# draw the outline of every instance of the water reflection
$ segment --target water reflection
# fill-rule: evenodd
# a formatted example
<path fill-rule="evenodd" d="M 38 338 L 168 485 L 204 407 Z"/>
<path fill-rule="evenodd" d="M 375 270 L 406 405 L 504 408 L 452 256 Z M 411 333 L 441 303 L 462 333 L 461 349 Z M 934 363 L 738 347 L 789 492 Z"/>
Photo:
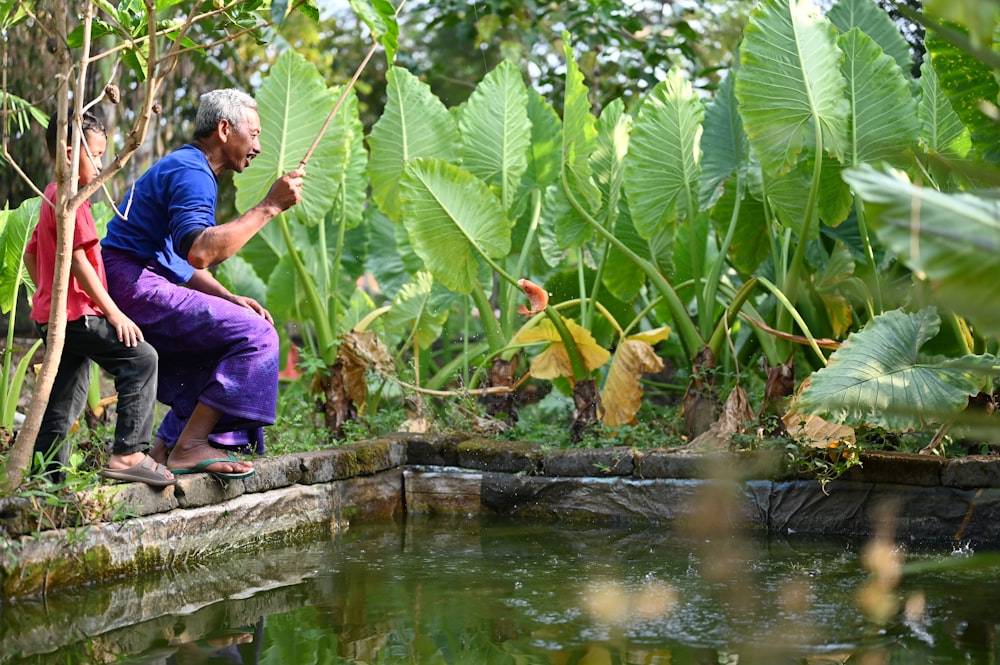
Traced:
<path fill-rule="evenodd" d="M 1000 623 L 995 567 L 958 571 L 940 570 L 901 578 L 890 592 L 900 605 L 884 621 L 874 621 L 859 608 L 859 593 L 874 577 L 862 564 L 866 543 L 799 538 L 753 537 L 722 530 L 466 519 L 409 517 L 404 523 L 357 525 L 330 540 L 233 556 L 220 561 L 4 605 L 0 617 L 0 663 L 288 663 L 415 663 L 579 665 L 811 663 L 998 663 L 997 628 Z M 908 561 L 949 559 L 951 552 L 910 552 Z"/>
<path fill-rule="evenodd" d="M 263 632 L 264 620 L 262 616 L 255 625 L 238 626 L 213 633 L 199 639 L 188 641 L 181 641 L 173 646 L 174 650 L 162 659 L 158 654 L 146 654 L 146 658 L 141 661 L 149 665 L 198 665 L 206 663 L 213 663 L 237 665 L 257 665 L 260 661 L 261 646 L 263 642 Z"/>

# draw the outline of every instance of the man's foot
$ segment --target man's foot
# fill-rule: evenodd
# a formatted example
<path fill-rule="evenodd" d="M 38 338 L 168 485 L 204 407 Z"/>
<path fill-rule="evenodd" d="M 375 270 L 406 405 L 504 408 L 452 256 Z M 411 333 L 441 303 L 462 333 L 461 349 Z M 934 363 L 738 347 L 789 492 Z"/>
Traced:
<path fill-rule="evenodd" d="M 165 441 L 158 437 L 154 437 L 153 444 L 147 454 L 154 459 L 158 463 L 166 465 L 170 450 L 167 446 Z"/>
<path fill-rule="evenodd" d="M 240 461 L 236 457 L 224 454 L 210 446 L 207 441 L 200 444 L 186 444 L 178 442 L 169 455 L 170 470 L 180 475 L 202 472 L 208 472 L 225 478 L 246 477 L 254 473 L 253 465 L 248 462 Z"/>

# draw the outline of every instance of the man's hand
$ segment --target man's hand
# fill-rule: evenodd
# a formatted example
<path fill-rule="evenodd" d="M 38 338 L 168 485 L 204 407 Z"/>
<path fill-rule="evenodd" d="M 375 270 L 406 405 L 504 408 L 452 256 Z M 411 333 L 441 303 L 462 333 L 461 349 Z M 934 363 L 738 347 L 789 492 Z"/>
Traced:
<path fill-rule="evenodd" d="M 126 347 L 136 347 L 139 343 L 145 341 L 140 328 L 135 323 L 120 311 L 110 314 L 106 314 L 107 321 L 116 329 L 117 337 Z"/>
<path fill-rule="evenodd" d="M 302 189 L 305 173 L 304 169 L 298 168 L 282 176 L 272 184 L 264 202 L 277 206 L 280 210 L 284 211 L 300 202 L 302 197 Z"/>
<path fill-rule="evenodd" d="M 197 269 L 204 269 L 222 262 L 237 253 L 250 238 L 271 220 L 285 210 L 301 201 L 304 173 L 304 169 L 295 169 L 276 180 L 263 200 L 234 221 L 216 226 L 207 227 L 195 240 L 190 249 L 186 258 L 191 265 Z"/>
<path fill-rule="evenodd" d="M 267 320 L 271 325 L 275 325 L 273 319 L 269 312 L 254 299 L 246 296 L 233 295 L 229 300 L 234 303 L 243 307 L 253 310 Z"/>

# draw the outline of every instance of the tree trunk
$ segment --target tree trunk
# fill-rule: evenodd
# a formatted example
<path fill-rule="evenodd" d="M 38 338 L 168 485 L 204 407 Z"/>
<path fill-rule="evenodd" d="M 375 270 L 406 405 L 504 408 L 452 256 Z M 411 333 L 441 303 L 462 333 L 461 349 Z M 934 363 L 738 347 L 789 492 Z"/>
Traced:
<path fill-rule="evenodd" d="M 4 492 L 11 493 L 20 486 L 30 468 L 35 442 L 60 362 L 65 340 L 66 305 L 71 263 L 75 214 L 80 202 L 71 199 L 76 191 L 74 180 L 78 173 L 78 167 L 68 169 L 64 160 L 56 159 L 55 170 L 57 185 L 55 208 L 57 226 L 55 271 L 46 344 L 46 351 L 25 421 L 8 455 L 5 475 L 0 480 Z M 58 112 L 54 121 L 59 122 L 56 154 L 65 154 L 69 109 L 68 84 L 72 75 L 73 63 L 71 54 L 65 47 L 57 50 L 61 83 L 58 90 Z M 63 6 L 62 11 L 56 11 L 54 17 L 58 35 L 68 35 L 67 7 Z M 83 106 L 80 98 L 75 106 Z M 76 151 L 78 157 L 80 153 L 78 145 Z M 76 131 L 78 141 L 82 138 Z"/>
<path fill-rule="evenodd" d="M 45 356 L 25 422 L 7 458 L 6 470 L 0 477 L 0 490 L 10 492 L 19 487 L 30 464 L 34 446 L 64 346 L 66 317 L 66 297 L 69 278 L 75 216 L 79 206 L 125 166 L 146 137 L 156 95 L 164 77 L 169 74 L 177 55 L 172 51 L 161 61 L 155 38 L 148 41 L 144 97 L 136 110 L 135 124 L 127 135 L 122 149 L 96 179 L 87 185 L 86 191 L 77 191 L 78 166 L 67 169 L 64 160 L 57 160 L 55 171 L 58 185 L 56 198 L 57 244 L 55 274 Z M 57 144 L 57 155 L 65 152 L 69 111 L 69 86 L 73 83 L 73 112 L 76 117 L 82 117 L 88 81 L 88 68 L 91 62 L 91 27 L 95 9 L 92 0 L 86 0 L 81 8 L 71 3 L 50 3 L 53 14 L 38 13 L 38 20 L 51 19 L 51 24 L 46 26 L 56 45 L 55 57 L 58 63 L 58 74 L 55 78 L 58 84 L 58 108 L 54 119 L 60 123 Z M 75 16 L 83 15 L 83 39 L 79 62 L 75 62 L 67 44 L 70 31 L 70 11 Z M 155 25 L 156 4 L 150 0 L 145 0 L 146 25 Z M 84 138 L 78 130 L 74 136 L 76 164 L 82 155 L 81 142 Z"/>

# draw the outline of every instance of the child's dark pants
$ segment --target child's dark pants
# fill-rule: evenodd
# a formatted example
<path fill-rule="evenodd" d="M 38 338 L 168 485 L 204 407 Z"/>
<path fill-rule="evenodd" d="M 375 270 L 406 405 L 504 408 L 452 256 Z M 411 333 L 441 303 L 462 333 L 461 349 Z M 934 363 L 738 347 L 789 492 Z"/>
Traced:
<path fill-rule="evenodd" d="M 104 317 L 86 316 L 67 323 L 65 344 L 59 368 L 35 444 L 35 453 L 41 453 L 46 461 L 40 468 L 35 458 L 33 468 L 58 482 L 62 480 L 61 468 L 69 463 L 69 447 L 66 441 L 69 431 L 80 415 L 86 403 L 91 377 L 91 360 L 113 376 L 118 397 L 113 454 L 124 455 L 146 450 L 149 445 L 153 425 L 157 384 L 158 358 L 155 349 L 148 342 L 141 342 L 135 347 L 128 347 L 118 339 L 115 329 Z M 45 338 L 46 326 L 39 326 L 40 334 Z"/>

